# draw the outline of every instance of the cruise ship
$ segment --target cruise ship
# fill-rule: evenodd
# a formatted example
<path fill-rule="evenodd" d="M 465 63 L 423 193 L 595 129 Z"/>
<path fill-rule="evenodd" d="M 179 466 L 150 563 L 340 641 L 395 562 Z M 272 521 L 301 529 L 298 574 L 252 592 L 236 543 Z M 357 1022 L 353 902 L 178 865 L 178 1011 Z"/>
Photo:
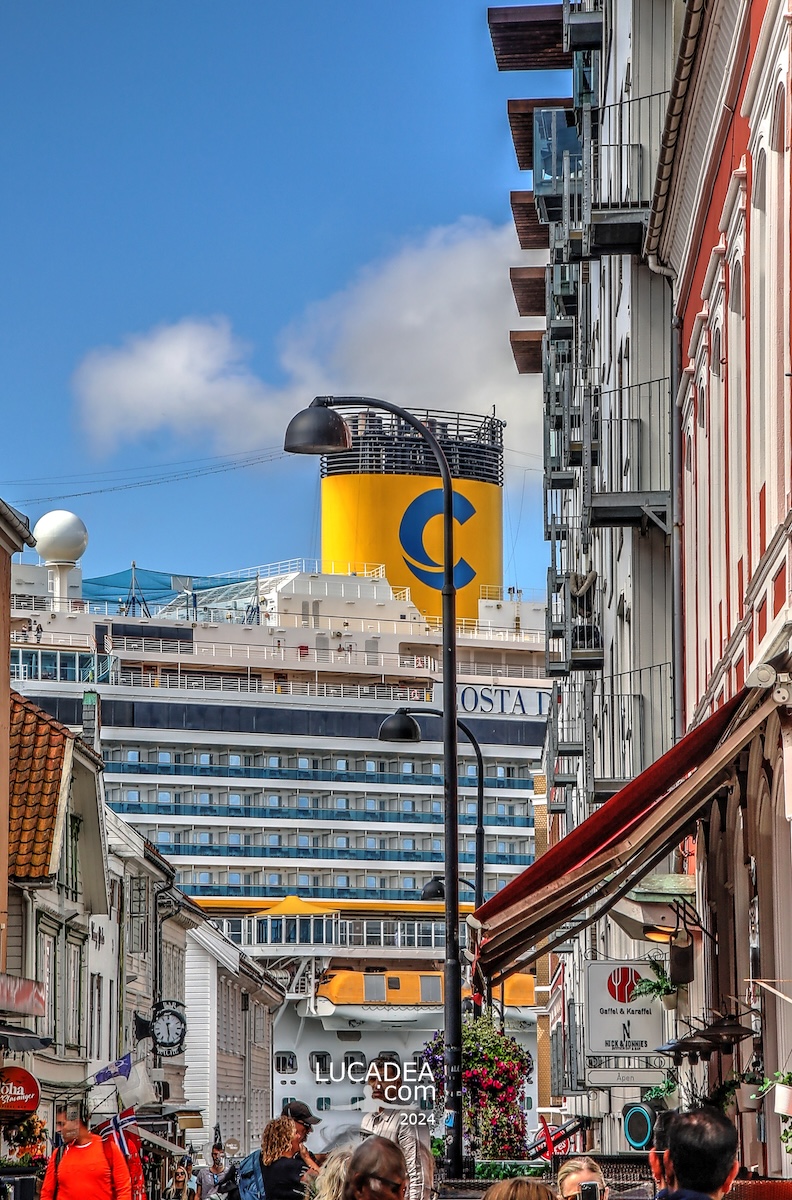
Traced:
<path fill-rule="evenodd" d="M 340 469 L 323 464 L 323 558 L 273 563 L 206 578 L 132 568 L 104 578 L 83 578 L 80 565 L 88 534 L 78 516 L 58 510 L 36 524 L 37 554 L 13 563 L 11 673 L 16 687 L 69 726 L 81 728 L 86 700 L 105 765 L 106 800 L 113 809 L 147 836 L 178 869 L 177 883 L 199 902 L 228 937 L 275 974 L 288 996 L 274 1023 L 272 1110 L 297 1097 L 320 1115 L 316 1149 L 358 1122 L 365 1097 L 361 1071 L 380 1053 L 412 1064 L 442 1022 L 444 929 L 442 901 L 421 899 L 426 884 L 443 876 L 443 767 L 440 720 L 420 711 L 441 704 L 439 591 L 433 576 L 432 501 L 421 501 L 425 519 L 416 544 L 405 532 L 406 515 L 437 484 L 415 446 L 381 421 L 357 425 L 354 452 Z M 544 675 L 544 604 L 503 586 L 499 574 L 499 422 L 428 413 L 454 464 L 455 488 L 466 494 L 473 513 L 460 527 L 459 554 L 472 576 L 459 591 L 458 710 L 481 744 L 484 759 L 485 891 L 491 895 L 534 860 L 534 776 L 539 770 L 550 684 Z M 464 737 L 459 738 L 459 860 L 464 914 L 472 909 L 477 789 L 475 758 Z M 534 976 L 518 974 L 495 1000 L 502 1022 L 535 1054 Z M 416 712 L 423 740 L 402 747 L 377 738 L 383 718 L 403 706 Z M 433 1096 L 424 1090 L 414 1100 L 431 1109 Z M 364 529 L 372 504 L 378 520 Z M 251 1149 L 261 1130 L 250 1130 Z"/>

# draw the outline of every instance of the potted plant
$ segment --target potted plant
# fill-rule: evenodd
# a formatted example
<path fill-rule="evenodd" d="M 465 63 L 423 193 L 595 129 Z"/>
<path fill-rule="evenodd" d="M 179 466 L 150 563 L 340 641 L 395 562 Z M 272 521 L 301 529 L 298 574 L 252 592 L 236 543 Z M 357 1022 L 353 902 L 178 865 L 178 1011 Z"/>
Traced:
<path fill-rule="evenodd" d="M 634 986 L 630 997 L 631 1001 L 644 996 L 652 998 L 659 998 L 666 1009 L 676 1009 L 678 996 L 676 987 L 672 983 L 663 963 L 659 958 L 649 958 L 648 964 L 655 978 L 642 978 Z"/>
<path fill-rule="evenodd" d="M 776 1071 L 772 1079 L 765 1078 L 756 1096 L 762 1097 L 768 1094 L 772 1089 L 774 1093 L 774 1110 L 780 1116 L 782 1129 L 781 1134 L 781 1141 L 787 1154 L 792 1155 L 792 1071 Z"/>
<path fill-rule="evenodd" d="M 671 1097 L 675 1096 L 678 1090 L 678 1080 L 675 1071 L 668 1071 L 664 1080 L 659 1084 L 655 1085 L 642 1094 L 642 1102 L 649 1103 L 662 1101 L 667 1105 Z"/>

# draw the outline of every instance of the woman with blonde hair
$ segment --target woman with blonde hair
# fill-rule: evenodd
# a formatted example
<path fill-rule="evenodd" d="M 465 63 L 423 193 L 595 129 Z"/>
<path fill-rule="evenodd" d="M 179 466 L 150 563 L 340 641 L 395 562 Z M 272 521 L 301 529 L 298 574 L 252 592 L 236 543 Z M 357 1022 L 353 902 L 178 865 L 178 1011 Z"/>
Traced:
<path fill-rule="evenodd" d="M 329 1153 L 322 1166 L 316 1181 L 312 1200 L 342 1200 L 346 1180 L 347 1168 L 353 1152 L 353 1145 L 347 1145 L 338 1148 Z"/>
<path fill-rule="evenodd" d="M 318 1166 L 302 1143 L 302 1135 L 293 1119 L 284 1114 L 268 1123 L 262 1136 L 261 1171 L 265 1200 L 303 1200 L 306 1183 L 318 1174 Z"/>
<path fill-rule="evenodd" d="M 599 1186 L 601 1200 L 608 1200 L 609 1191 L 599 1164 L 592 1158 L 586 1156 L 567 1160 L 563 1163 L 558 1172 L 556 1187 L 560 1198 L 580 1197 L 580 1183 L 589 1182 L 596 1182 Z"/>
<path fill-rule="evenodd" d="M 549 1186 L 537 1179 L 526 1177 L 517 1177 L 509 1179 L 502 1180 L 494 1184 L 484 1193 L 484 1200 L 557 1200 L 556 1194 Z"/>

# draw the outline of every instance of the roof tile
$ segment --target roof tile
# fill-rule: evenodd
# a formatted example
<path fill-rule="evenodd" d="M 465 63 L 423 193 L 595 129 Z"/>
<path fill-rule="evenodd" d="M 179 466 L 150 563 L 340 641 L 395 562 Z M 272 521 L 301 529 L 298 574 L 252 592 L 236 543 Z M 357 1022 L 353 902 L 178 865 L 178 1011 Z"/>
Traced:
<path fill-rule="evenodd" d="M 29 700 L 11 691 L 9 843 L 9 878 L 21 881 L 48 880 L 61 782 L 68 742 L 76 740 L 76 735 Z"/>

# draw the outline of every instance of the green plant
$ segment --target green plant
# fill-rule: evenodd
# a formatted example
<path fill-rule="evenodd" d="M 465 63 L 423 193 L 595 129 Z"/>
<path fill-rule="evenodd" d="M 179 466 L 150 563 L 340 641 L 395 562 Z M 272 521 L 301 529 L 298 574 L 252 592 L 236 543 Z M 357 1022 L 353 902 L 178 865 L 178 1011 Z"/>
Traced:
<path fill-rule="evenodd" d="M 525 1116 L 520 1103 L 523 1087 L 532 1079 L 533 1061 L 529 1052 L 495 1026 L 489 1014 L 463 1024 L 462 1046 L 463 1129 L 470 1153 L 484 1159 L 517 1160 L 522 1159 L 526 1149 L 526 1131 Z M 424 1047 L 424 1059 L 429 1064 L 435 1083 L 436 1101 L 441 1103 L 443 1096 L 444 1039 L 441 1031 Z"/>
<path fill-rule="evenodd" d="M 648 965 L 656 978 L 643 978 L 633 987 L 630 997 L 631 1002 L 638 998 L 645 996 L 656 998 L 673 995 L 677 989 L 672 983 L 663 963 L 659 958 L 649 958 Z"/>
<path fill-rule="evenodd" d="M 664 1100 L 678 1090 L 679 1083 L 675 1072 L 669 1071 L 662 1082 L 650 1088 L 644 1093 L 642 1098 L 644 1102 L 650 1103 L 654 1101 Z"/>
<path fill-rule="evenodd" d="M 732 1073 L 727 1076 L 725 1080 L 712 1088 L 703 1099 L 704 1106 L 716 1108 L 725 1114 L 734 1099 L 736 1092 L 743 1080 L 742 1073 Z"/>
<path fill-rule="evenodd" d="M 778 1085 L 792 1088 L 792 1071 L 776 1071 L 772 1079 L 765 1077 L 758 1091 L 757 1096 L 763 1096 Z M 780 1139 L 787 1154 L 792 1155 L 792 1115 L 779 1114 L 782 1128 Z"/>
<path fill-rule="evenodd" d="M 518 1161 L 486 1161 L 476 1163 L 475 1174 L 476 1179 L 495 1180 L 520 1177 L 542 1177 L 549 1171 L 549 1164 L 540 1166 Z"/>

